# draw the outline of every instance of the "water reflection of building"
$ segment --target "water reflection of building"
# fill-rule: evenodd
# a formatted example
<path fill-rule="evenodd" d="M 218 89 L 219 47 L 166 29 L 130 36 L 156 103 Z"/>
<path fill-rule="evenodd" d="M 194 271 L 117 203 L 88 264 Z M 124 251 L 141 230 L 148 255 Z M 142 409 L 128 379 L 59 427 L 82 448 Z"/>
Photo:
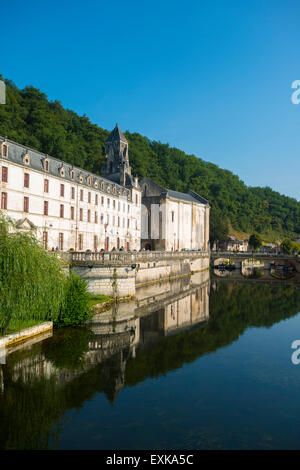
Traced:
<path fill-rule="evenodd" d="M 101 365 L 101 378 L 102 390 L 106 395 L 110 402 L 114 402 L 118 394 L 125 384 L 126 366 L 129 358 L 134 359 L 138 348 L 150 348 L 153 341 L 167 336 L 176 334 L 185 329 L 195 328 L 208 320 L 209 316 L 209 272 L 200 277 L 187 278 L 160 285 L 160 291 L 156 292 L 157 286 L 139 291 L 138 298 L 135 302 L 123 303 L 114 306 L 108 311 L 95 316 L 89 326 L 92 333 L 88 339 L 87 348 L 78 367 L 70 368 L 55 363 L 47 352 L 47 347 L 37 350 L 36 354 L 27 354 L 19 360 L 13 363 L 11 374 L 13 382 L 20 380 L 24 383 L 30 383 L 38 378 L 53 380 L 60 388 L 93 368 Z M 201 280 L 202 284 L 195 284 L 196 280 Z"/>

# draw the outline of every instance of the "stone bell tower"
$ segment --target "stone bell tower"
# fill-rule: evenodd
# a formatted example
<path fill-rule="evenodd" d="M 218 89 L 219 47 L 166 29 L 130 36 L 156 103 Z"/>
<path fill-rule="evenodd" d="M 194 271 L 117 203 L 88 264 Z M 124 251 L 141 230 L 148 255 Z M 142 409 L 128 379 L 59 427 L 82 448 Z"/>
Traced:
<path fill-rule="evenodd" d="M 105 161 L 104 165 L 102 169 L 102 173 L 104 177 L 124 186 L 132 185 L 133 181 L 131 174 L 131 168 L 129 163 L 128 152 L 128 143 L 124 135 L 119 128 L 117 123 L 115 127 L 107 139 L 105 143 Z"/>

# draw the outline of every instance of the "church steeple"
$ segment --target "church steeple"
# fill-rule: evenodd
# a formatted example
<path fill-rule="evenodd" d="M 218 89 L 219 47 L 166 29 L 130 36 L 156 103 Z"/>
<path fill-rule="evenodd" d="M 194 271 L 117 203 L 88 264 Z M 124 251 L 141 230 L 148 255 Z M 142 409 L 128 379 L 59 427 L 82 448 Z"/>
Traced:
<path fill-rule="evenodd" d="M 131 168 L 129 163 L 128 152 L 128 144 L 127 140 L 117 124 L 105 142 L 105 162 L 102 170 L 103 176 L 122 185 L 126 186 L 132 184 Z"/>

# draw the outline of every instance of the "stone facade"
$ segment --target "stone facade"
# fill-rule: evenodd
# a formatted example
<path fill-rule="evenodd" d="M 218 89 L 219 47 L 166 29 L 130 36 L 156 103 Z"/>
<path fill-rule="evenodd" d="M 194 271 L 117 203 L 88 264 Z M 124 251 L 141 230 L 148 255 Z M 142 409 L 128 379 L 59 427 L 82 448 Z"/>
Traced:
<path fill-rule="evenodd" d="M 105 173 L 106 178 L 89 172 L 6 139 L 0 137 L 1 210 L 17 222 L 19 230 L 35 229 L 37 237 L 47 249 L 57 248 L 61 250 L 72 249 L 80 251 L 89 249 L 93 251 L 117 249 L 122 247 L 126 250 L 140 250 L 140 236 L 141 192 L 137 178 L 132 179 L 128 157 L 128 144 L 120 141 L 120 135 L 115 129 L 107 140 L 106 147 L 107 152 L 106 158 L 115 161 L 114 174 Z M 117 165 L 123 154 L 123 145 L 127 148 L 125 168 Z M 123 174 L 131 176 L 122 179 Z M 116 150 L 111 154 L 112 147 Z"/>
<path fill-rule="evenodd" d="M 141 182 L 142 194 L 142 247 L 146 249 L 166 251 L 184 250 L 200 250 L 207 251 L 209 240 L 209 215 L 210 207 L 208 201 L 192 191 L 185 193 L 165 189 L 148 178 L 144 178 Z"/>

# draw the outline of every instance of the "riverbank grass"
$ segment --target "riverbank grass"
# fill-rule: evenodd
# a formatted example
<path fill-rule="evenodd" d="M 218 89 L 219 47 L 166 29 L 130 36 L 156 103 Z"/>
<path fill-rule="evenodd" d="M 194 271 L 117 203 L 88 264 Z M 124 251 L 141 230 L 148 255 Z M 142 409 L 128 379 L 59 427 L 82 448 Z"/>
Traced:
<path fill-rule="evenodd" d="M 101 294 L 95 295 L 91 294 L 90 297 L 89 302 L 88 304 L 89 308 L 93 307 L 94 305 L 108 303 L 113 302 L 113 300 L 114 300 L 112 296 L 103 295 Z"/>
<path fill-rule="evenodd" d="M 41 320 L 31 319 L 21 320 L 13 319 L 10 323 L 6 331 L 3 336 L 0 332 L 0 337 L 6 336 L 6 335 L 19 332 L 19 331 L 32 327 L 37 326 L 45 322 L 45 320 Z"/>

